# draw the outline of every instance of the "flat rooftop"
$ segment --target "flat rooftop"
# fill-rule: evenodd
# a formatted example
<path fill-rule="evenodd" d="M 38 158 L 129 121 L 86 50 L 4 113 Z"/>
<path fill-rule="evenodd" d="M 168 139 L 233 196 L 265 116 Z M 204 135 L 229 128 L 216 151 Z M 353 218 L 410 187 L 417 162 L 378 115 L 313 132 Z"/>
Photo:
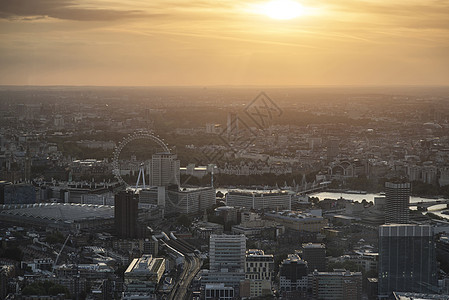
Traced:
<path fill-rule="evenodd" d="M 85 204 L 67 203 L 43 203 L 39 204 L 17 205 L 3 205 L 0 215 L 11 215 L 51 220 L 58 221 L 76 221 L 92 219 L 107 219 L 114 218 L 114 206 Z"/>

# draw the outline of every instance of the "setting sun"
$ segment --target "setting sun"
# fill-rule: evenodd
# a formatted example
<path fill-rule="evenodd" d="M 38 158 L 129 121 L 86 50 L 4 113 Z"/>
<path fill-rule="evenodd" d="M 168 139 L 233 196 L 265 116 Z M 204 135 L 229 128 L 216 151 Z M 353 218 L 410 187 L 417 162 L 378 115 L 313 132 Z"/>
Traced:
<path fill-rule="evenodd" d="M 261 12 L 271 18 L 281 20 L 286 20 L 295 18 L 304 14 L 304 7 L 297 2 L 290 0 L 273 0 L 261 6 Z"/>

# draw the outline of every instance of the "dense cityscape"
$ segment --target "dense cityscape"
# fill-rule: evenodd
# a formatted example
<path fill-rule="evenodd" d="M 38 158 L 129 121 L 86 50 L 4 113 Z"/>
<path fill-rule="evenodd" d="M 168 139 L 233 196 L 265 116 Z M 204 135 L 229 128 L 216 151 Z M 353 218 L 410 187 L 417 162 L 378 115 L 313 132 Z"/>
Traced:
<path fill-rule="evenodd" d="M 37 87 L 1 86 L 0 91 L 0 299 L 307 299 L 449 299 L 449 89 L 445 87 L 308 87 L 299 88 L 213 87 Z"/>

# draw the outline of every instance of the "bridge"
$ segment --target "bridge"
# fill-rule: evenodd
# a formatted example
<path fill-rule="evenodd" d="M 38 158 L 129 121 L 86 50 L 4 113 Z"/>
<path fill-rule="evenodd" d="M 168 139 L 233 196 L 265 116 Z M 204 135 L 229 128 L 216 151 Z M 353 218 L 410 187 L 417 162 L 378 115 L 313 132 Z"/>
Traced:
<path fill-rule="evenodd" d="M 413 203 L 410 203 L 409 206 L 416 206 L 418 210 L 420 210 L 427 211 L 429 207 L 436 205 L 445 204 L 446 204 L 448 209 L 449 209 L 449 199 L 444 199 L 444 200 L 426 201 L 417 202 Z"/>
<path fill-rule="evenodd" d="M 329 181 L 325 181 L 327 182 L 315 183 L 306 183 L 299 186 L 299 184 L 294 191 L 300 194 L 305 194 L 320 191 L 325 190 L 331 182 Z"/>

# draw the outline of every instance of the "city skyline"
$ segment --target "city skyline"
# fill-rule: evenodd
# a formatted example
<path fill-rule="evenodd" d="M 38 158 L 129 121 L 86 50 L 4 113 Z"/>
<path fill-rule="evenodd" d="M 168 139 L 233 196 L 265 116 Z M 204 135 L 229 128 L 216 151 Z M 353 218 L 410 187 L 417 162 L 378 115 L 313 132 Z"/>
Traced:
<path fill-rule="evenodd" d="M 428 1 L 425 5 L 417 1 L 385 1 L 379 2 L 363 1 L 296 1 L 302 8 L 289 20 L 280 20 L 262 8 L 270 1 L 229 1 L 223 2 L 193 1 L 128 1 L 124 2 L 82 1 L 77 2 L 44 0 L 38 1 L 0 1 L 0 32 L 2 39 L 0 46 L 0 85 L 116 85 L 133 86 L 182 85 L 419 85 L 447 85 L 449 81 L 449 59 L 446 55 L 449 43 L 446 38 L 449 28 L 445 12 L 449 9 L 448 1 Z"/>

